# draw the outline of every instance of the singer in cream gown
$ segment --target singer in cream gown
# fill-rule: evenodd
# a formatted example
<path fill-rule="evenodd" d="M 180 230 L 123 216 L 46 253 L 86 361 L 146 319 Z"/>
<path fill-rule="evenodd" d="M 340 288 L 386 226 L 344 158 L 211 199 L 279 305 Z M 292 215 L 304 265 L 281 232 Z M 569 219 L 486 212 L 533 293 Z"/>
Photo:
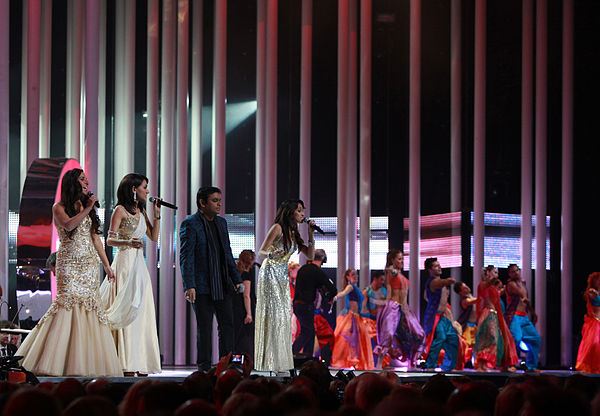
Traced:
<path fill-rule="evenodd" d="M 56 271 L 57 295 L 51 306 L 22 344 L 15 355 L 25 356 L 21 363 L 24 368 L 38 375 L 95 377 L 100 376 L 119 376 L 123 375 L 104 308 L 98 294 L 100 262 L 90 234 L 91 220 L 86 216 L 70 238 L 62 227 L 56 226 L 61 243 L 57 255 Z"/>
<path fill-rule="evenodd" d="M 151 283 L 149 273 L 143 255 L 143 248 L 135 248 L 127 246 L 119 247 L 113 261 L 112 265 L 116 278 L 116 284 L 105 281 L 101 286 L 100 291 L 103 303 L 107 309 L 108 322 L 113 331 L 122 370 L 127 373 L 134 372 L 146 374 L 156 373 L 161 371 L 159 346 L 157 332 L 155 310 Z M 122 240 L 137 239 L 142 239 L 146 232 L 146 224 L 145 217 L 141 212 L 136 216 L 129 215 L 121 221 L 118 231 L 118 239 Z"/>

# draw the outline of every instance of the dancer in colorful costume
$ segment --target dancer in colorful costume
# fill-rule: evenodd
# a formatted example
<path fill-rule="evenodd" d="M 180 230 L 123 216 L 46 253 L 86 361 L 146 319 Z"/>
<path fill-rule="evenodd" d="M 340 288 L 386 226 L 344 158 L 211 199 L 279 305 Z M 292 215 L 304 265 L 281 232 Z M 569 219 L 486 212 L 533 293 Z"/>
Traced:
<path fill-rule="evenodd" d="M 363 303 L 363 294 L 356 285 L 358 278 L 355 269 L 348 269 L 344 275 L 344 279 L 345 289 L 333 298 L 335 302 L 338 298 L 345 297 L 345 308 L 336 320 L 336 326 L 334 334 L 335 338 L 331 366 L 338 368 L 353 368 L 359 370 L 370 370 L 374 369 L 374 362 L 370 339 L 376 336 L 375 321 L 363 316 L 359 313 L 359 308 Z"/>
<path fill-rule="evenodd" d="M 537 317 L 531 306 L 525 281 L 521 277 L 521 272 L 519 268 L 516 264 L 511 264 L 508 268 L 509 279 L 507 283 L 505 291 L 507 299 L 507 307 L 504 316 L 516 346 L 519 346 L 521 341 L 527 346 L 527 357 L 526 362 L 527 370 L 536 370 L 538 366 L 539 355 L 541 343 L 541 338 L 534 325 L 537 321 Z M 531 312 L 532 320 L 528 317 Z"/>
<path fill-rule="evenodd" d="M 437 367 L 438 359 L 441 349 L 444 349 L 445 354 L 441 367 L 444 371 L 449 371 L 456 368 L 457 364 L 459 349 L 459 335 L 453 324 L 453 318 L 448 305 L 449 287 L 456 282 L 454 278 L 442 278 L 442 268 L 436 258 L 427 258 L 425 261 L 425 269 L 429 272 L 430 276 L 426 283 L 425 292 L 425 297 L 427 301 L 427 305 L 424 317 L 424 328 L 427 335 L 427 358 L 425 366 L 429 369 L 433 369 Z"/>
<path fill-rule="evenodd" d="M 390 366 L 400 366 L 398 360 L 407 361 L 411 367 L 415 367 L 415 361 L 421 356 L 424 346 L 425 333 L 417 318 L 408 306 L 407 300 L 409 281 L 401 272 L 403 265 L 403 253 L 399 250 L 393 249 L 387 254 L 386 275 L 387 301 L 384 307 L 377 315 L 377 336 L 378 344 L 373 351 L 378 357 L 377 364 L 378 368 L 382 368 L 385 356 L 389 356 L 391 360 Z"/>
<path fill-rule="evenodd" d="M 599 294 L 600 290 L 600 272 L 593 272 L 588 277 L 588 282 L 584 297 L 586 301 L 587 312 L 584 318 L 584 324 L 582 330 L 582 339 L 578 351 L 575 370 L 587 373 L 600 373 L 600 298 Z"/>
<path fill-rule="evenodd" d="M 503 317 L 499 291 L 494 285 L 498 275 L 497 269 L 490 265 L 483 270 L 482 280 L 477 290 L 477 306 L 478 326 L 476 334 L 476 342 L 474 351 L 476 355 L 476 370 L 481 371 L 488 371 L 498 366 L 507 371 L 515 371 L 514 365 L 518 363 L 518 358 L 513 338 Z"/>

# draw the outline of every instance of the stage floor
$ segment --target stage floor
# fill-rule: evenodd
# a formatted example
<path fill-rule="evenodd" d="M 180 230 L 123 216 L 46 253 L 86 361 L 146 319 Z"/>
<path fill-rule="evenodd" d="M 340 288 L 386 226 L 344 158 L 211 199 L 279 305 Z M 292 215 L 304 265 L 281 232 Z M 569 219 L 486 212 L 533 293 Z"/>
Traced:
<path fill-rule="evenodd" d="M 504 385 L 507 378 L 512 376 L 525 374 L 538 375 L 550 375 L 560 377 L 567 377 L 573 374 L 578 374 L 574 371 L 558 370 L 544 370 L 538 373 L 527 373 L 520 371 L 513 373 L 493 371 L 483 373 L 472 370 L 466 370 L 462 371 L 455 371 L 444 373 L 447 377 L 460 377 L 465 376 L 475 380 L 487 380 L 491 381 L 499 387 Z M 173 382 L 181 382 L 189 375 L 195 371 L 195 367 L 175 367 L 171 366 L 164 367 L 162 372 L 157 374 L 152 374 L 146 377 L 107 377 L 111 382 L 127 384 L 131 384 L 141 380 L 148 379 L 156 381 Z M 382 373 L 392 372 L 402 379 L 403 384 L 412 382 L 420 384 L 424 383 L 432 376 L 439 372 L 429 371 L 410 371 L 376 370 L 367 372 Z M 288 377 L 282 377 L 270 372 L 253 371 L 252 374 L 281 380 L 285 380 Z M 44 382 L 59 383 L 67 377 L 38 377 L 40 382 Z M 339 369 L 329 369 L 333 377 L 338 373 Z M 75 378 L 83 382 L 92 379 L 88 377 Z M 352 370 L 355 376 L 367 371 Z M 585 374 L 593 377 L 600 378 L 600 374 Z M 345 374 L 351 370 L 342 369 Z"/>

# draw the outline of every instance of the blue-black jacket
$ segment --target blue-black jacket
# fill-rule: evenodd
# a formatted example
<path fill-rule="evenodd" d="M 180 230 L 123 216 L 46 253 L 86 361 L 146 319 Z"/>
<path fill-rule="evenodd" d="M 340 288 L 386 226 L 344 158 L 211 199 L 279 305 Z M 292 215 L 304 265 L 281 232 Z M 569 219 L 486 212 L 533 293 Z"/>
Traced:
<path fill-rule="evenodd" d="M 214 300 L 222 299 L 223 294 L 229 291 L 227 287 L 221 289 L 223 293 L 217 293 L 221 285 L 209 274 L 209 252 L 204 223 L 206 219 L 201 217 L 203 213 L 199 212 L 189 216 L 182 222 L 180 229 L 180 265 L 184 291 L 194 287 L 197 294 L 210 294 Z M 226 220 L 217 215 L 214 219 L 218 229 L 225 254 L 226 266 L 229 281 L 235 285 L 243 282 L 237 270 L 231 249 Z"/>

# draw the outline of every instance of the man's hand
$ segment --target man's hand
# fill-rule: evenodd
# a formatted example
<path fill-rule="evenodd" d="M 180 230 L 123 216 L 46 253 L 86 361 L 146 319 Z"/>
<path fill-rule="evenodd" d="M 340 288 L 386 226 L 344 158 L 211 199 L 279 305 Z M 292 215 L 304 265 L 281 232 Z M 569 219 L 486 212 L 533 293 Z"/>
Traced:
<path fill-rule="evenodd" d="M 244 320 L 244 324 L 250 324 L 252 321 L 252 316 L 248 314 L 247 314 Z"/>
<path fill-rule="evenodd" d="M 450 286 L 456 283 L 456 280 L 454 278 L 450 277 L 446 278 L 448 279 L 445 279 L 447 283 L 448 286 Z"/>
<path fill-rule="evenodd" d="M 195 303 L 196 297 L 196 295 L 195 288 L 191 288 L 185 291 L 185 297 L 187 301 L 191 303 Z"/>

